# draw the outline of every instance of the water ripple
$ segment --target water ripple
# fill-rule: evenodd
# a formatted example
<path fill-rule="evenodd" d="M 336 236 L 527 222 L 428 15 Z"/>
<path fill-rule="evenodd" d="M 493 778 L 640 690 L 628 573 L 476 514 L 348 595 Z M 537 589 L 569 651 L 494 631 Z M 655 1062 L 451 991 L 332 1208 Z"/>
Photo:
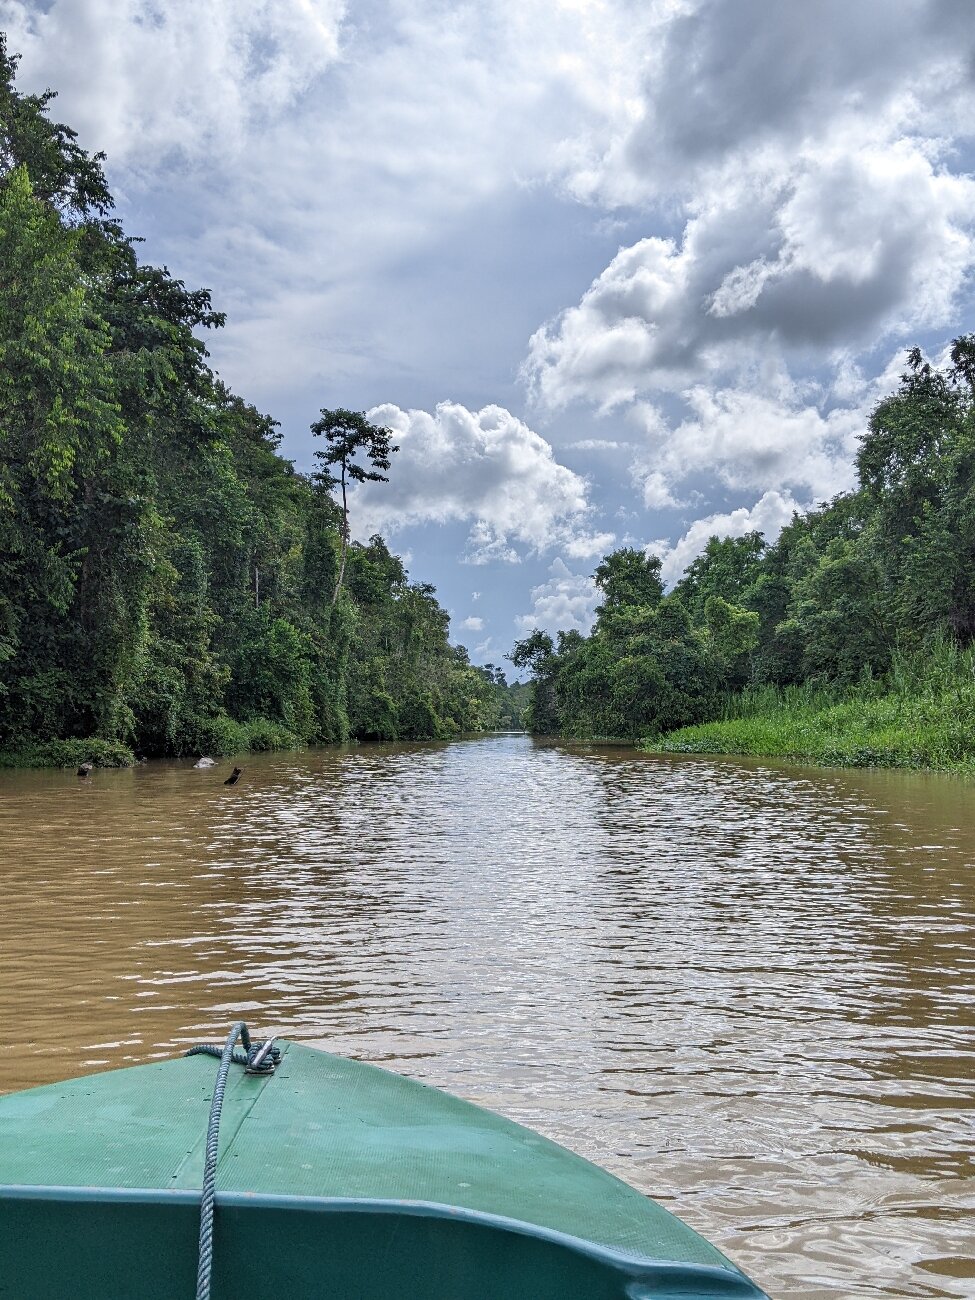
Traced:
<path fill-rule="evenodd" d="M 546 1132 L 654 1195 L 723 1247 L 780 1300 L 828 1297 L 975 1297 L 975 884 L 971 786 L 959 782 L 893 773 L 823 773 L 742 761 L 643 757 L 624 750 L 570 749 L 507 736 L 445 746 L 379 746 L 250 759 L 237 788 L 186 764 L 155 764 L 82 782 L 66 774 L 0 775 L 0 1021 L 28 1050 L 0 1059 L 0 1089 L 167 1055 L 199 1037 L 218 1037 L 240 1011 L 256 1025 L 383 1064 L 467 1096 Z"/>

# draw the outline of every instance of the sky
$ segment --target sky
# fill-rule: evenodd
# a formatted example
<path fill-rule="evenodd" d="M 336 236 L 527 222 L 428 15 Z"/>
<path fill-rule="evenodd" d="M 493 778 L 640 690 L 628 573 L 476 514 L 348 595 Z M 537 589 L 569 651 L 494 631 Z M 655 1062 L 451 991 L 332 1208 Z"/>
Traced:
<path fill-rule="evenodd" d="M 853 458 L 873 405 L 895 387 L 910 345 L 938 359 L 954 335 L 975 329 L 975 28 L 970 0 L 292 0 L 0 0 L 0 27 L 21 56 L 20 88 L 58 90 L 54 115 L 75 127 L 85 148 L 102 150 L 126 231 L 145 237 L 144 254 L 193 286 L 208 286 L 229 324 L 207 340 L 215 368 L 235 391 L 282 422 L 284 452 L 303 470 L 314 466 L 310 425 L 323 407 L 349 406 L 394 429 L 399 447 L 388 483 L 366 484 L 352 499 L 353 534 L 383 533 L 418 581 L 433 582 L 474 662 L 497 662 L 531 628 L 589 630 L 598 596 L 591 576 L 603 553 L 628 545 L 657 553 L 672 583 L 712 536 L 761 529 L 770 541 L 793 514 L 854 486 Z"/>

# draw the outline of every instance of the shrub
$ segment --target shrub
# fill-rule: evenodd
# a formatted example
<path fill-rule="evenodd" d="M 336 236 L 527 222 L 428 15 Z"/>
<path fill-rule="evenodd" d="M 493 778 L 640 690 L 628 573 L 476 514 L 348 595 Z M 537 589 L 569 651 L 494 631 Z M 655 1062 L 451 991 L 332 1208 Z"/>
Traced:
<path fill-rule="evenodd" d="M 263 719 L 257 719 L 243 724 L 242 729 L 246 739 L 246 748 L 256 752 L 293 749 L 301 747 L 301 741 L 297 735 L 282 724 Z"/>
<path fill-rule="evenodd" d="M 262 718 L 238 722 L 222 713 L 209 718 L 193 718 L 187 729 L 187 743 L 184 752 L 215 756 L 224 756 L 252 751 L 256 752 L 298 748 L 303 743 L 296 734 L 281 723 Z"/>
<path fill-rule="evenodd" d="M 187 718 L 181 748 L 183 753 L 216 756 L 236 754 L 248 749 L 245 728 L 224 713 L 205 718 L 194 715 Z"/>
<path fill-rule="evenodd" d="M 78 767 L 85 763 L 91 763 L 97 767 L 129 767 L 136 761 L 133 752 L 129 747 L 121 742 L 91 738 L 82 740 L 67 740 L 40 742 L 26 745 L 0 753 L 0 767 L 39 768 L 47 767 L 62 768 Z"/>

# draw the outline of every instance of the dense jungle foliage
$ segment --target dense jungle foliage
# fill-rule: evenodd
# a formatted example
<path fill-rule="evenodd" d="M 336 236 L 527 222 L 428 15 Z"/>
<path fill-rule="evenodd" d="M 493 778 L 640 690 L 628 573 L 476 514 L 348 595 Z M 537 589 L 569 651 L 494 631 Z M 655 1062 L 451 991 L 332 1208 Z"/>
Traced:
<path fill-rule="evenodd" d="M 889 761 L 944 766 L 975 756 L 975 688 L 971 647 L 975 639 L 975 335 L 956 338 L 945 370 L 934 369 L 913 349 L 898 391 L 878 404 L 861 439 L 857 462 L 859 488 L 792 520 L 773 544 L 756 531 L 739 538 L 712 539 L 668 595 L 664 593 L 658 559 L 630 549 L 606 556 L 594 575 L 603 595 L 592 635 L 533 633 L 514 648 L 512 661 L 531 670 L 535 688 L 526 719 L 532 731 L 577 736 L 646 737 L 723 717 L 725 730 L 698 727 L 669 748 L 811 754 L 829 761 Z M 843 708 L 873 700 L 869 709 Z"/>
<path fill-rule="evenodd" d="M 323 472 L 304 476 L 278 454 L 277 424 L 228 390 L 211 371 L 199 333 L 223 324 L 206 290 L 188 288 L 166 270 L 143 263 L 116 218 L 101 162 L 80 148 L 73 131 L 49 118 L 51 93 L 32 97 L 14 89 L 16 64 L 0 38 L 0 750 L 73 762 L 79 750 L 61 742 L 96 736 L 104 743 L 88 747 L 97 761 L 119 761 L 129 745 L 148 754 L 217 753 L 347 739 L 442 737 L 507 721 L 512 708 L 503 678 L 470 665 L 465 651 L 447 643 L 448 619 L 428 585 L 411 583 L 403 565 L 379 537 L 347 548 L 342 507 L 332 498 L 341 454 L 322 454 Z"/>

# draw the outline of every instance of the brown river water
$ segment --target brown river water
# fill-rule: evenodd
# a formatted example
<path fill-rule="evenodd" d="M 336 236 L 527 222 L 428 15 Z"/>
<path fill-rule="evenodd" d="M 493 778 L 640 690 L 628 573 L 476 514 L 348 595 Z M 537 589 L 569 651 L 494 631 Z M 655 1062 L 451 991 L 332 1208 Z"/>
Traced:
<path fill-rule="evenodd" d="M 248 757 L 238 786 L 223 787 L 230 763 L 199 771 L 186 762 L 93 773 L 0 773 L 0 1091 L 174 1054 L 196 1039 L 221 1039 L 233 1019 L 386 1066 L 474 1100 L 544 1132 L 654 1196 L 723 1248 L 777 1299 L 975 1296 L 975 784 L 928 775 L 802 769 L 757 761 L 643 756 L 621 749 L 541 746 L 522 736 L 498 736 L 444 745 L 377 746 Z"/>

